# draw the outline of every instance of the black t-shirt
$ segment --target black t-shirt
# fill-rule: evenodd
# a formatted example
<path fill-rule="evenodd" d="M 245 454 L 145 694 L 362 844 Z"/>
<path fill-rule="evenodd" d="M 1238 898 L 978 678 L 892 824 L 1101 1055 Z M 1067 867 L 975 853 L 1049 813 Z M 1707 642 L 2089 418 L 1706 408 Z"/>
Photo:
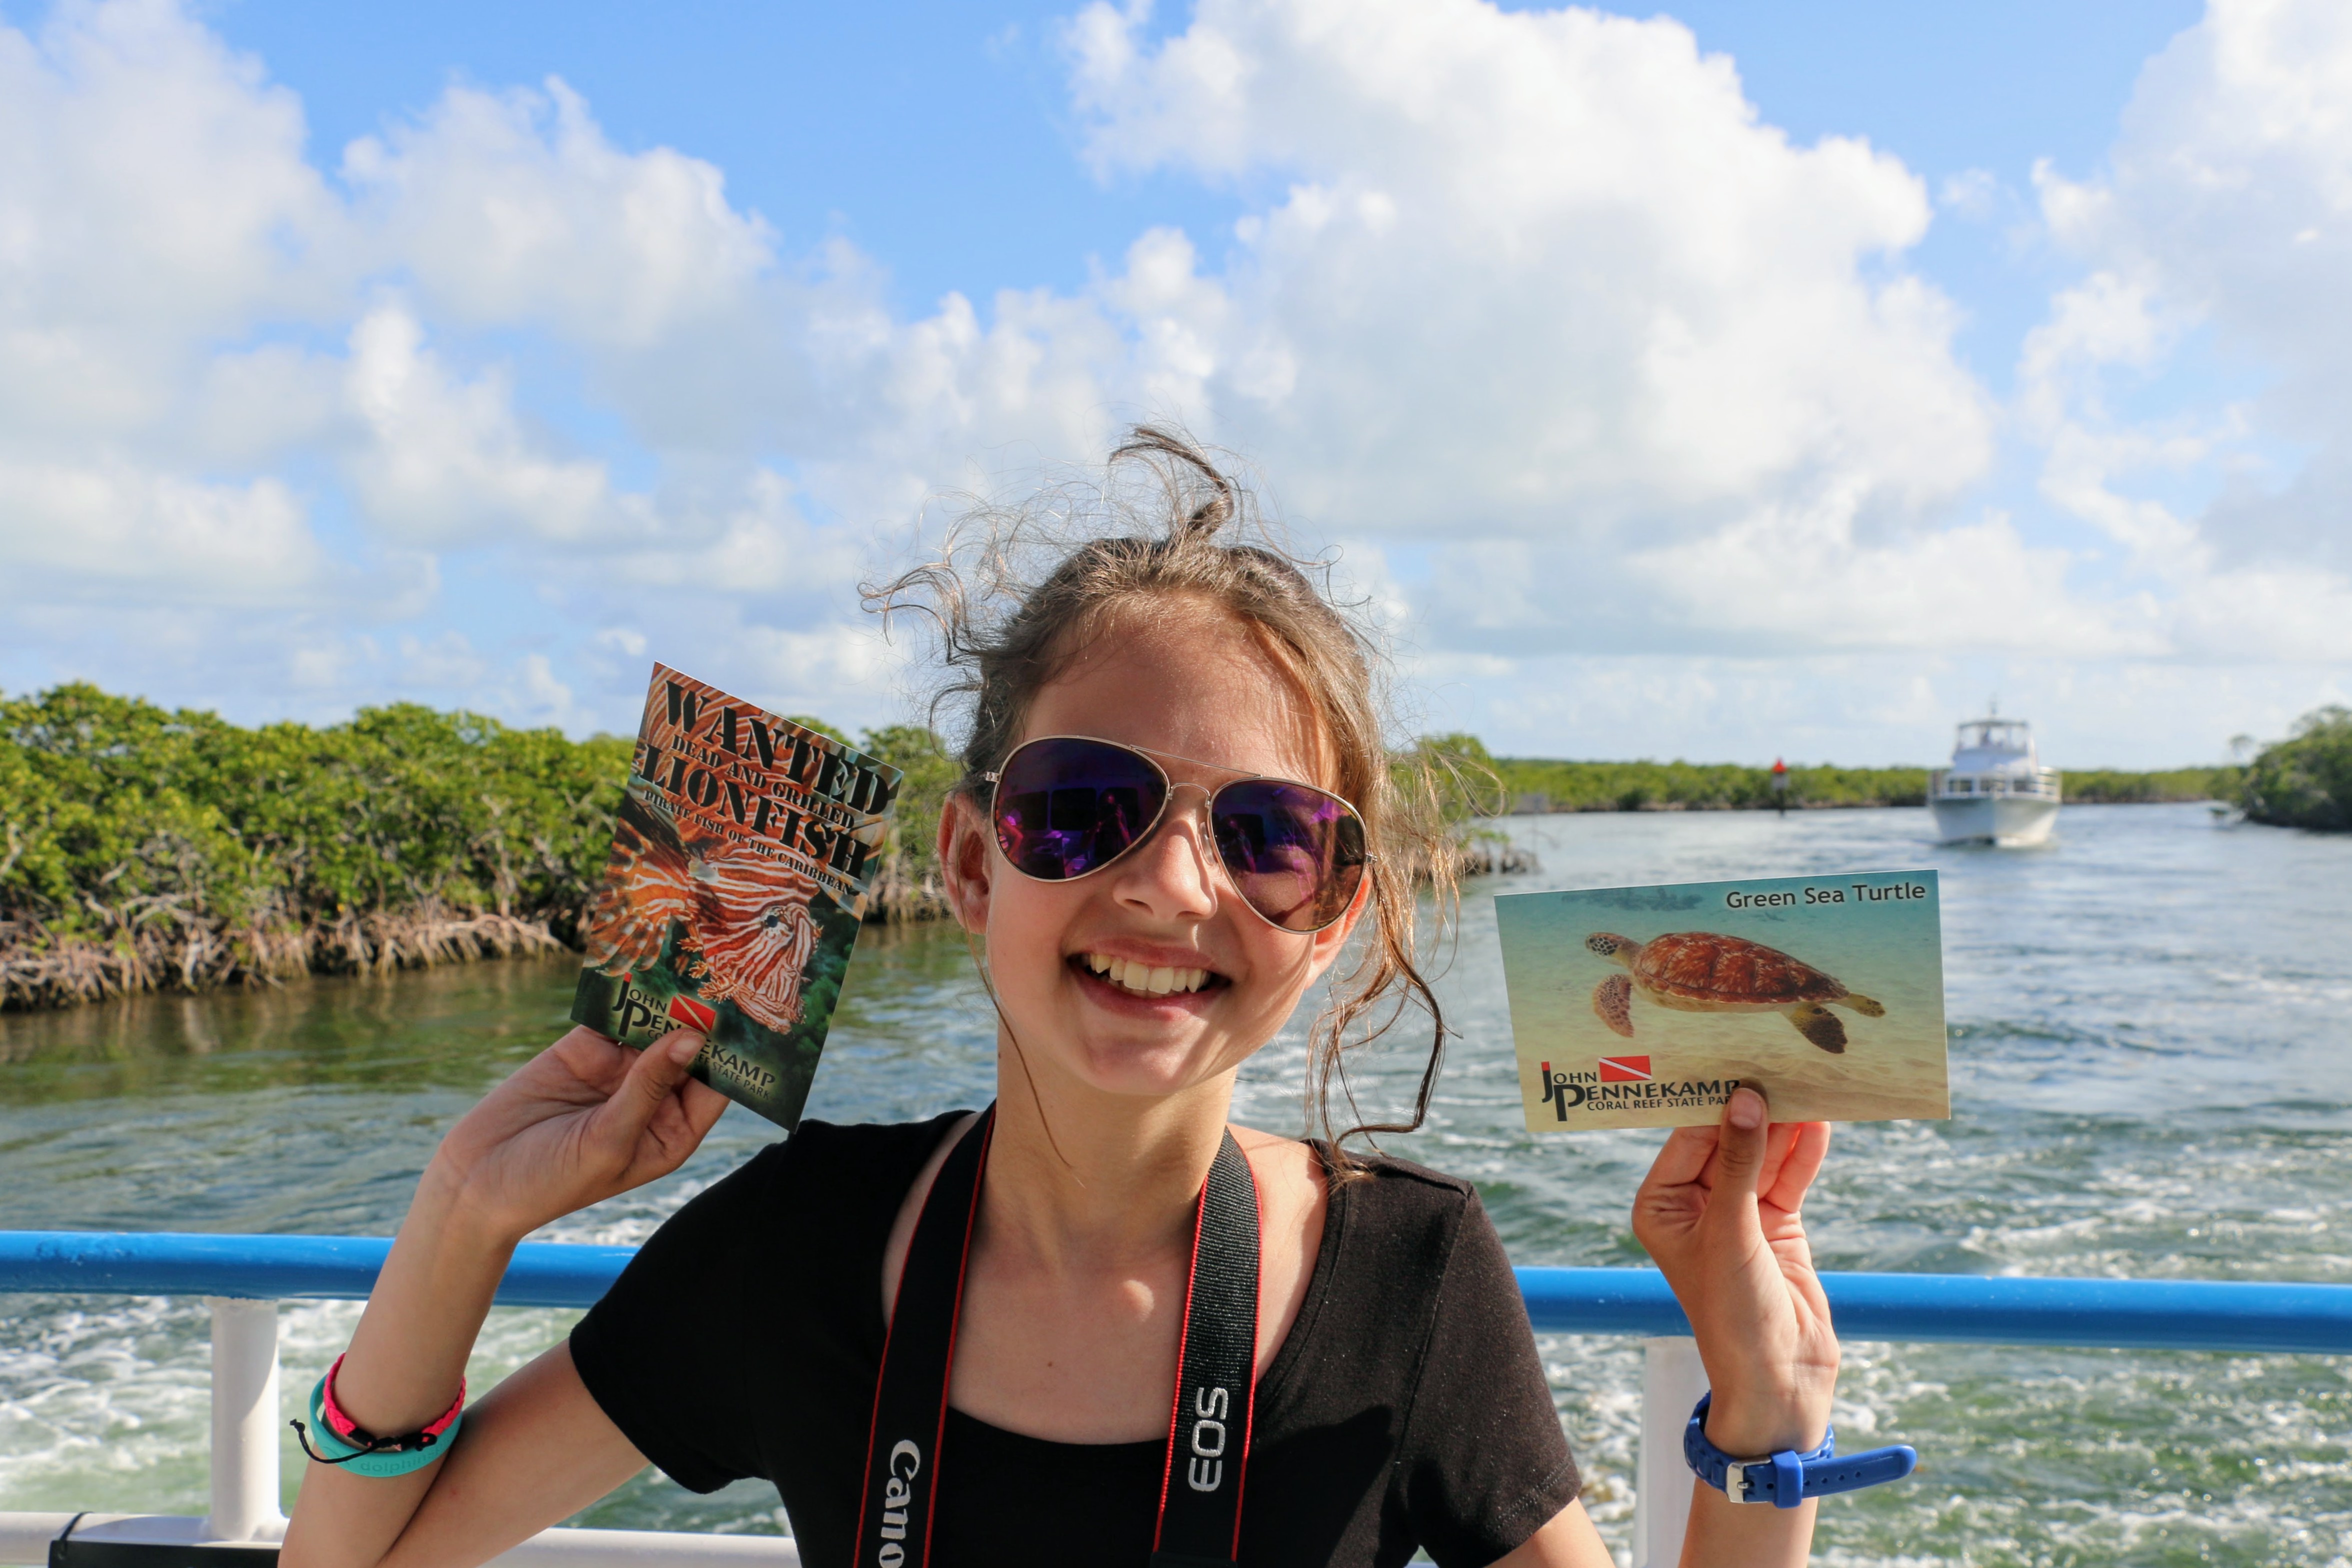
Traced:
<path fill-rule="evenodd" d="M 1579 1493 L 1579 1476 L 1554 1411 L 1521 1300 L 1499 1240 L 1468 1184 L 1398 1160 L 1372 1158 L 1368 1179 L 1333 1184 L 1310 1285 L 1296 1322 L 1258 1384 L 1242 1527 L 1241 1563 L 1258 1568 L 1402 1564 L 1422 1546 L 1445 1567 L 1488 1564 L 1521 1543 Z M 690 1201 L 654 1236 L 571 1336 L 572 1353 L 586 1386 L 609 1417 L 662 1471 L 696 1492 L 756 1475 L 777 1486 L 809 1568 L 849 1568 L 884 1327 L 879 1289 L 886 1240 L 907 1191 L 960 1112 L 923 1123 L 842 1127 L 814 1121 Z M 950 1410 L 938 1471 L 934 1548 L 940 1568 L 1144 1568 L 1150 1556 L 1166 1440 L 1084 1446 L 1025 1437 Z"/>

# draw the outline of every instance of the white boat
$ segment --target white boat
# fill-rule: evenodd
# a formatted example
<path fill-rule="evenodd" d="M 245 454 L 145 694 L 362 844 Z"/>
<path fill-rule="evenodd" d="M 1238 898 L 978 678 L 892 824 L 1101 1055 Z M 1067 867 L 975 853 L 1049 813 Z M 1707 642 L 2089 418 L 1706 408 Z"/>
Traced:
<path fill-rule="evenodd" d="M 1993 715 L 1960 723 L 1950 768 L 1932 773 L 1928 800 L 1941 842 L 1984 842 L 2001 847 L 2024 847 L 2044 843 L 2052 835 L 2061 803 L 2061 775 L 2057 770 L 2040 766 L 2029 723 Z"/>

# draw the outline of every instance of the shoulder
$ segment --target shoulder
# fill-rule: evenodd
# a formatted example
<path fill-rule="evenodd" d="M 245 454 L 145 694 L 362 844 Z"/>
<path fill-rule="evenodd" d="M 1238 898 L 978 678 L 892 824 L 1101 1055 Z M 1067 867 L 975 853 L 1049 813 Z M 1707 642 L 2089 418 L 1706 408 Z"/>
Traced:
<path fill-rule="evenodd" d="M 1367 1200 L 1381 1206 L 1425 1207 L 1434 1212 L 1457 1211 L 1476 1202 L 1475 1187 L 1469 1181 L 1379 1151 L 1351 1150 L 1339 1153 L 1323 1140 L 1302 1140 L 1235 1126 L 1232 1129 L 1261 1184 L 1270 1179 L 1311 1184 L 1317 1189 L 1347 1188 L 1375 1194 Z"/>
<path fill-rule="evenodd" d="M 878 1269 L 894 1215 L 946 1131 L 967 1113 L 954 1112 L 920 1123 L 843 1125 L 807 1120 L 789 1139 L 767 1147 L 691 1198 L 648 1238 L 590 1318 L 615 1322 L 633 1313 L 664 1314 L 677 1300 L 746 1301 L 797 1295 L 799 1281 L 871 1279 Z"/>
<path fill-rule="evenodd" d="M 1443 1304 L 1490 1298 L 1522 1313 L 1517 1284 L 1498 1237 L 1472 1183 L 1407 1160 L 1379 1153 L 1350 1152 L 1329 1178 L 1328 1289 L 1336 1296 L 1357 1296 L 1391 1333 L 1414 1323 L 1424 1332 L 1434 1327 Z M 1327 1148 L 1318 1147 L 1326 1161 L 1334 1160 Z"/>
<path fill-rule="evenodd" d="M 1464 1227 L 1492 1234 L 1471 1183 L 1390 1154 L 1351 1151 L 1341 1154 L 1321 1141 L 1307 1142 L 1235 1128 L 1235 1132 L 1258 1184 L 1268 1236 L 1298 1230 L 1311 1259 L 1320 1254 L 1321 1271 L 1358 1277 L 1412 1262 L 1418 1277 L 1433 1281 L 1442 1274 Z"/>
<path fill-rule="evenodd" d="M 1456 1205 L 1475 1199 L 1475 1187 L 1469 1181 L 1397 1156 L 1375 1151 L 1349 1151 L 1336 1156 L 1328 1144 L 1318 1143 L 1310 1146 L 1327 1164 L 1343 1158 L 1360 1180 L 1371 1182 L 1392 1201 L 1432 1203 L 1442 1206 L 1450 1200 Z"/>
<path fill-rule="evenodd" d="M 1336 1156 L 1323 1144 L 1315 1151 L 1333 1172 L 1329 1179 L 1335 1191 L 1344 1194 L 1353 1220 L 1401 1229 L 1450 1235 L 1467 1223 L 1485 1224 L 1484 1212 L 1472 1183 L 1411 1161 L 1379 1152 L 1349 1152 Z"/>
<path fill-rule="evenodd" d="M 1294 1138 L 1265 1132 L 1235 1124 L 1229 1129 L 1248 1163 L 1263 1205 L 1278 1209 L 1319 1210 L 1328 1191 L 1329 1164 L 1319 1146 Z"/>
<path fill-rule="evenodd" d="M 1384 1464 L 1448 1429 L 1497 1388 L 1550 1410 L 1528 1317 L 1507 1258 L 1472 1183 L 1393 1155 L 1350 1152 L 1344 1173 L 1326 1144 L 1316 1151 L 1331 1168 L 1327 1223 L 1312 1289 L 1282 1362 L 1272 1411 L 1289 1429 L 1327 1429 L 1383 1412 Z"/>
<path fill-rule="evenodd" d="M 658 1253 L 688 1246 L 772 1255 L 780 1234 L 800 1247 L 855 1247 L 866 1232 L 877 1246 L 908 1186 L 959 1112 L 925 1121 L 890 1124 L 839 1124 L 806 1120 L 790 1138 L 766 1147 L 687 1202 L 656 1233 L 646 1249 Z"/>
<path fill-rule="evenodd" d="M 910 1181 L 940 1146 L 947 1131 L 972 1113 L 957 1110 L 925 1121 L 907 1122 L 837 1124 L 817 1120 L 804 1121 L 791 1138 L 765 1152 L 762 1157 L 776 1156 L 782 1165 L 805 1165 L 835 1175 L 874 1173 L 877 1177 L 902 1173 Z"/>
<path fill-rule="evenodd" d="M 1313 1214 L 1313 1227 L 1318 1233 L 1333 1207 L 1345 1207 L 1349 1224 L 1370 1224 L 1391 1229 L 1427 1229 L 1448 1234 L 1474 1216 L 1485 1223 L 1475 1187 L 1468 1182 L 1410 1161 L 1378 1152 L 1356 1152 L 1336 1153 L 1328 1143 L 1297 1140 L 1237 1127 L 1234 1131 L 1258 1183 L 1262 1201 L 1271 1215 L 1284 1210 Z"/>

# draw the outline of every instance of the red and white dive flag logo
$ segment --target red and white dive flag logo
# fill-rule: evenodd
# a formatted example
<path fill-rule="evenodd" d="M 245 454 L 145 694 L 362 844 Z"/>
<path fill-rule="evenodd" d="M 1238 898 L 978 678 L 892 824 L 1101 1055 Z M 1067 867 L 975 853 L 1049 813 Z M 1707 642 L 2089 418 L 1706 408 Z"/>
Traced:
<path fill-rule="evenodd" d="M 1603 1082 L 1645 1082 L 1653 1080 L 1651 1059 L 1647 1055 L 1602 1058 L 1598 1060 L 1599 1081 Z"/>
<path fill-rule="evenodd" d="M 714 1026 L 716 1020 L 715 1009 L 702 1003 L 681 994 L 671 997 L 667 1009 L 667 1016 L 677 1023 L 693 1030 L 707 1033 Z M 1639 1058 L 1645 1066 L 1647 1058 Z"/>

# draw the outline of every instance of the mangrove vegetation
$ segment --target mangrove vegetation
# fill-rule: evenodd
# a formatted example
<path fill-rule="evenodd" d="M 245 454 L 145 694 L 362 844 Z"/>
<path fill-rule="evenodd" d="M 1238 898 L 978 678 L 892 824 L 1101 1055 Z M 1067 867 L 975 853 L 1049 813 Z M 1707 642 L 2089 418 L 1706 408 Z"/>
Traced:
<path fill-rule="evenodd" d="M 1774 791 L 1771 769 L 1730 763 L 1581 762 L 1502 757 L 1493 763 L 1514 814 L 1597 811 L 1770 809 L 1784 803 L 1790 809 L 1925 805 L 1931 771 L 1924 767 L 1856 768 L 1790 764 L 1785 794 Z M 2230 767 L 2200 767 L 2153 772 L 2069 770 L 2063 775 L 2065 799 L 2079 804 L 2137 804 L 2235 798 L 2239 770 Z"/>
<path fill-rule="evenodd" d="M 73 683 L 0 702 L 0 1007 L 53 1005 L 143 990 L 267 982 L 305 971 L 362 972 L 573 945 L 579 915 L 603 868 L 631 748 L 627 739 L 509 727 L 485 716 L 404 704 L 364 710 L 342 724 L 236 726 L 205 710 L 177 710 Z M 1769 770 L 1735 765 L 1496 759 L 1472 735 L 1430 736 L 1399 757 L 1400 782 L 1436 791 L 1465 873 L 1522 868 L 1526 863 L 1491 818 L 1538 811 L 1748 809 L 1777 805 Z M 933 847 L 940 810 L 960 770 L 936 735 L 904 724 L 851 735 L 813 718 L 801 720 L 906 770 L 896 821 L 873 891 L 874 919 L 922 919 L 946 912 Z M 2263 819 L 2343 826 L 2352 795 L 2352 716 L 2329 709 L 2248 769 L 2247 809 Z M 1927 770 L 1794 767 L 1786 798 L 1790 807 L 1918 805 L 1925 797 Z M 2238 769 L 2068 774 L 2070 798 L 2115 801 L 2237 797 Z"/>
<path fill-rule="evenodd" d="M 2352 710 L 2332 704 L 2311 712 L 2298 721 L 2291 737 L 2263 749 L 2245 771 L 2241 802 L 2250 820 L 2279 826 L 2336 831 L 2352 829 Z"/>
<path fill-rule="evenodd" d="M 148 989 L 268 981 L 304 971 L 367 971 L 567 946 L 604 860 L 632 745 L 611 735 L 574 742 L 554 729 L 518 730 L 484 716 L 403 704 L 362 710 L 345 724 L 236 726 L 209 712 L 164 708 L 75 683 L 0 703 L 0 1006 L 51 1005 Z M 925 731 L 891 728 L 864 736 L 863 746 L 908 769 L 898 837 L 920 853 L 889 852 L 877 887 L 887 915 L 936 913 L 938 889 L 927 846 L 952 768 Z"/>

